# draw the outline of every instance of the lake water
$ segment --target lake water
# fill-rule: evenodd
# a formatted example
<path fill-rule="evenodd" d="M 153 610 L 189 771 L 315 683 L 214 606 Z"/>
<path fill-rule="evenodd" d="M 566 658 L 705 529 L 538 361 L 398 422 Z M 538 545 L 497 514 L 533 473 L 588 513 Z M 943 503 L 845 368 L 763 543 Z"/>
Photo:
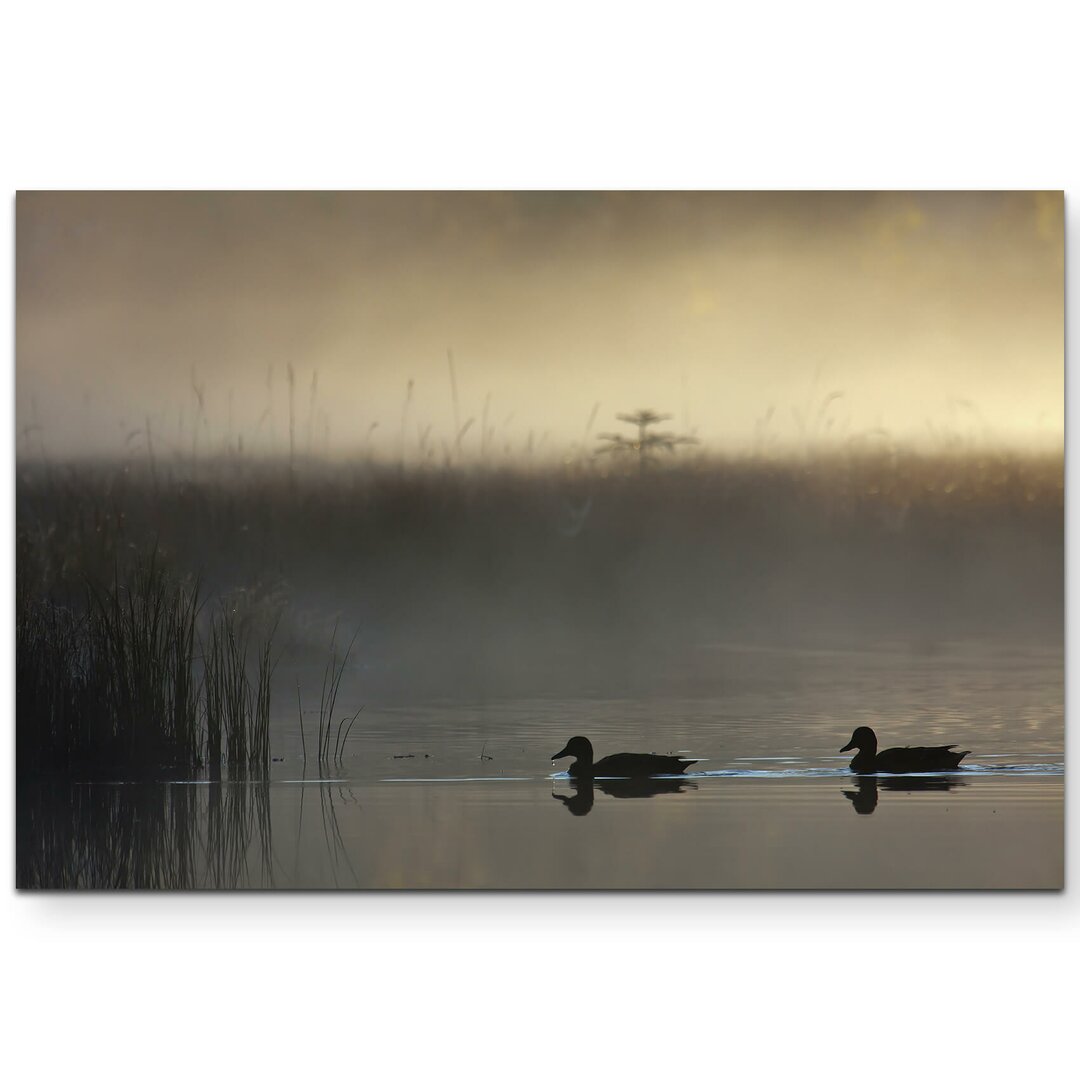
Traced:
<path fill-rule="evenodd" d="M 1060 650 L 983 642 L 914 647 L 905 643 L 869 649 L 744 648 L 720 644 L 673 663 L 625 675 L 617 687 L 605 673 L 594 684 L 547 679 L 553 693 L 418 696 L 379 687 L 378 674 L 351 666 L 341 687 L 338 716 L 364 705 L 338 766 L 304 765 L 296 710 L 281 693 L 271 739 L 274 760 L 268 783 L 151 782 L 72 785 L 59 789 L 25 784 L 19 796 L 19 884 L 106 887 L 410 888 L 1061 888 L 1064 880 L 1064 753 L 1063 658 Z M 574 784 L 551 763 L 551 755 L 576 733 L 591 737 L 598 756 L 626 749 L 699 757 L 683 779 L 645 784 Z M 973 752 L 959 772 L 932 777 L 856 778 L 838 749 L 862 723 L 876 728 L 881 746 L 954 743 Z M 282 686 L 301 680 L 306 704 L 318 699 L 321 671 L 281 669 Z M 309 759 L 318 714 L 305 713 Z"/>

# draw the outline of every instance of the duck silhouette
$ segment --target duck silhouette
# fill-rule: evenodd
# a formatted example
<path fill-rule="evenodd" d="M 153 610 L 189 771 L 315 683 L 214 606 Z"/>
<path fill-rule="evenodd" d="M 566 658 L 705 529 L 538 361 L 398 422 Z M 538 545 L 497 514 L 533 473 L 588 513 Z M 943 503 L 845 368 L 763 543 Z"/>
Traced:
<path fill-rule="evenodd" d="M 594 761 L 594 750 L 588 738 L 576 736 L 569 740 L 565 747 L 553 757 L 553 761 L 569 756 L 575 759 L 566 771 L 574 778 L 595 777 L 619 778 L 680 774 L 695 761 L 672 756 L 632 753 L 617 753 Z"/>
<path fill-rule="evenodd" d="M 595 780 L 590 775 L 570 780 L 574 794 L 569 797 L 552 791 L 552 797 L 564 804 L 572 815 L 581 816 L 588 814 L 593 806 L 595 788 L 612 797 L 633 799 L 648 798 L 661 794 L 695 790 L 696 786 L 683 777 L 658 777 L 642 776 Z"/>
<path fill-rule="evenodd" d="M 943 771 L 950 771 L 959 767 L 961 761 L 970 751 L 954 752 L 955 744 L 933 747 L 893 747 L 877 753 L 877 738 L 873 729 L 867 726 L 856 727 L 850 740 L 839 752 L 843 753 L 853 749 L 859 750 L 849 765 L 851 770 L 858 773 L 911 773 Z"/>

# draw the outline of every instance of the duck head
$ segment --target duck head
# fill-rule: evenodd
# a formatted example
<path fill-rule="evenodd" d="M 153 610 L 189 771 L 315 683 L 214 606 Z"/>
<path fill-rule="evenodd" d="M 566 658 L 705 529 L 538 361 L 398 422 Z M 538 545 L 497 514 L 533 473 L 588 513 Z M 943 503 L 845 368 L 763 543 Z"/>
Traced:
<path fill-rule="evenodd" d="M 876 755 L 877 747 L 876 733 L 869 726 L 861 726 L 856 728 L 847 744 L 840 749 L 841 753 L 856 749 L 862 753 L 867 753 L 872 756 Z"/>
<path fill-rule="evenodd" d="M 582 763 L 591 764 L 593 759 L 593 749 L 590 741 L 586 737 L 576 736 L 571 738 L 563 749 L 552 758 L 553 761 L 569 756 Z"/>

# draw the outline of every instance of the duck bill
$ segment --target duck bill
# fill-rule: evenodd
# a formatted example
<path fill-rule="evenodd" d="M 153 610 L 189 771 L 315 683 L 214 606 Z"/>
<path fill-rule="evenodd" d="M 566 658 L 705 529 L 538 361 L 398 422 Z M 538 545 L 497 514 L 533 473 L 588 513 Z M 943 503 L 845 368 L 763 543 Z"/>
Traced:
<path fill-rule="evenodd" d="M 841 753 L 849 751 L 856 748 L 853 740 L 851 740 L 843 747 L 837 752 Z"/>
<path fill-rule="evenodd" d="M 564 747 L 560 752 L 554 755 L 551 760 L 554 761 L 558 760 L 569 755 L 569 751 L 568 747 Z"/>

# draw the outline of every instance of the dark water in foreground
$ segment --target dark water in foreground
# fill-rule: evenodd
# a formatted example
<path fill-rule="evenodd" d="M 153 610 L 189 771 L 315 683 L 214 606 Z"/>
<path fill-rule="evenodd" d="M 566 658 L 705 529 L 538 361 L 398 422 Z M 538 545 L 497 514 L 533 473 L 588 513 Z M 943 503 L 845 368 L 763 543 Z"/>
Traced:
<path fill-rule="evenodd" d="M 666 682 L 628 683 L 624 697 L 587 689 L 556 697 L 367 702 L 340 767 L 325 771 L 303 765 L 295 714 L 279 717 L 271 743 L 275 761 L 269 783 L 125 783 L 22 787 L 18 819 L 18 881 L 22 886 L 216 888 L 1059 888 L 1064 876 L 1063 670 L 1060 652 L 955 646 L 933 652 L 714 649 L 691 675 L 681 671 Z M 627 748 L 702 757 L 685 778 L 642 784 L 575 784 L 553 770 L 549 758 L 571 734 L 589 734 L 599 755 Z M 961 772 L 941 776 L 855 778 L 837 751 L 859 723 L 876 727 L 883 745 L 952 742 L 974 751 Z M 359 671 L 340 696 L 349 713 L 363 697 Z"/>

